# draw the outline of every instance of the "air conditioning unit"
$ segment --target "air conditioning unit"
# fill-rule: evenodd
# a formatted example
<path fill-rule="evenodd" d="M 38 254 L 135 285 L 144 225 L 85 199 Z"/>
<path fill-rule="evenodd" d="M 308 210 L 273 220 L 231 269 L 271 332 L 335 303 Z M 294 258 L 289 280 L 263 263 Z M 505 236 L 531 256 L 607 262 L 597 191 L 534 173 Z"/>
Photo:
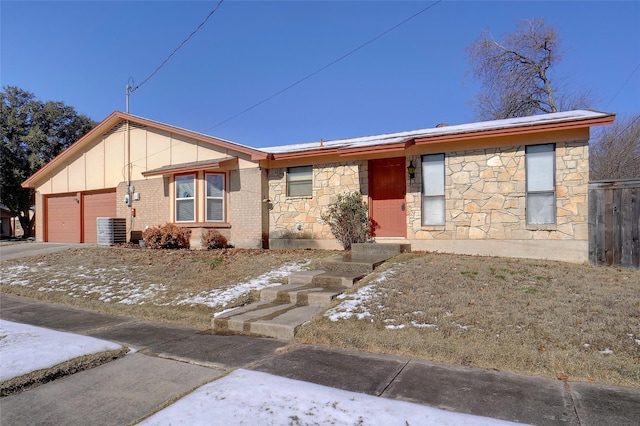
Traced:
<path fill-rule="evenodd" d="M 109 246 L 119 243 L 126 243 L 126 218 L 97 217 L 97 245 Z"/>

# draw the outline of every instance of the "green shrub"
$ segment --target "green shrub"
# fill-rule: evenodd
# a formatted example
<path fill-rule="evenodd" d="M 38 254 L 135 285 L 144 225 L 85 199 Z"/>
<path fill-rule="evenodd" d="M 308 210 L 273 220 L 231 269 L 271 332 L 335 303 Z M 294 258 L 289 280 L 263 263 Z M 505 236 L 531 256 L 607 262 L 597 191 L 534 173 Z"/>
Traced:
<path fill-rule="evenodd" d="M 366 202 L 362 201 L 361 193 L 356 191 L 351 193 L 339 194 L 336 202 L 329 205 L 327 212 L 321 214 L 322 220 L 329 225 L 333 236 L 341 243 L 345 250 L 350 250 L 353 243 L 358 243 L 367 242 L 370 238 L 370 225 L 368 215 L 368 207 Z"/>
<path fill-rule="evenodd" d="M 218 231 L 213 229 L 209 229 L 202 237 L 202 246 L 207 249 L 216 249 L 229 248 L 227 238 Z"/>
<path fill-rule="evenodd" d="M 189 248 L 190 240 L 191 230 L 179 227 L 173 224 L 167 224 L 157 227 L 150 227 L 144 230 L 142 234 L 142 237 L 146 245 L 146 247 L 154 249 L 172 249 Z"/>

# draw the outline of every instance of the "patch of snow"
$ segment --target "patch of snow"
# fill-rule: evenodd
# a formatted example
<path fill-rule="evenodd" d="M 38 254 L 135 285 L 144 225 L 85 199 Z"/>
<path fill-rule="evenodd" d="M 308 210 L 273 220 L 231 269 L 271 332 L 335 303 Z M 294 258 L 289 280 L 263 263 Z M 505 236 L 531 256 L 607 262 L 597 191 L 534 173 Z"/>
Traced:
<path fill-rule="evenodd" d="M 226 376 L 203 386 L 143 421 L 139 425 L 188 425 L 235 424 L 284 425 L 291 424 L 320 425 L 376 424 L 395 426 L 435 424 L 455 426 L 470 425 L 514 425 L 506 421 L 448 411 L 413 403 L 366 395 L 276 376 L 261 372 L 239 369 Z"/>
<path fill-rule="evenodd" d="M 294 272 L 302 270 L 309 262 L 302 263 L 291 263 L 283 265 L 278 269 L 263 274 L 258 277 L 247 282 L 237 284 L 229 287 L 204 291 L 192 296 L 182 297 L 174 302 L 175 305 L 195 305 L 199 304 L 211 307 L 221 306 L 224 307 L 229 303 L 248 293 L 253 290 L 258 291 L 270 287 L 281 285 L 277 280 L 285 277 Z"/>
<path fill-rule="evenodd" d="M 363 148 L 373 146 L 402 143 L 417 138 L 425 138 L 449 135 L 472 133 L 491 130 L 498 130 L 519 127 L 526 127 L 551 123 L 561 123 L 594 118 L 607 117 L 606 113 L 582 110 L 574 110 L 548 114 L 471 123 L 390 133 L 333 140 L 303 143 L 260 148 L 264 152 L 275 154 L 301 152 L 313 150 L 330 150 L 354 148 Z"/>
<path fill-rule="evenodd" d="M 107 268 L 101 267 L 91 268 L 83 266 L 72 270 L 65 270 L 58 272 L 54 278 L 50 279 L 46 285 L 40 286 L 38 290 L 43 292 L 62 291 L 73 297 L 94 297 L 101 301 L 109 303 L 119 303 L 129 305 L 140 305 L 153 303 L 157 305 L 195 305 L 200 304 L 212 307 L 220 306 L 224 307 L 230 302 L 254 290 L 260 290 L 267 287 L 281 285 L 276 281 L 285 277 L 291 273 L 304 269 L 310 261 L 286 264 L 280 268 L 264 274 L 250 281 L 219 289 L 204 291 L 197 294 L 181 294 L 166 303 L 159 303 L 159 299 L 166 299 L 167 288 L 161 284 L 133 282 L 129 277 L 130 268 L 124 267 Z M 28 275 L 51 269 L 43 266 L 29 267 L 22 265 L 3 268 L 0 278 L 1 284 L 29 286 Z"/>
<path fill-rule="evenodd" d="M 438 328 L 436 324 L 423 323 L 419 323 L 415 321 L 411 321 L 411 325 L 414 327 L 419 328 L 433 328 L 437 329 Z"/>
<path fill-rule="evenodd" d="M 214 318 L 218 317 L 228 312 L 230 312 L 238 309 L 238 307 L 235 307 L 231 308 L 225 309 L 219 312 L 214 313 Z"/>
<path fill-rule="evenodd" d="M 374 424 L 397 425 L 418 424 L 461 425 L 514 425 L 506 421 L 443 410 L 418 404 L 356 393 L 254 371 L 239 369 L 230 374 L 201 387 L 146 419 L 140 424 L 152 425 L 267 424 Z M 0 320 L 0 354 L 2 365 L 0 380 L 6 380 L 44 368 L 48 368 L 75 357 L 107 350 L 117 350 L 122 346 L 90 337 L 55 331 L 37 327 Z"/>
<path fill-rule="evenodd" d="M 371 318 L 372 315 L 365 306 L 366 302 L 370 301 L 379 295 L 377 292 L 374 284 L 369 284 L 358 289 L 355 293 L 347 295 L 341 303 L 325 312 L 324 316 L 334 322 L 343 319 L 347 319 L 354 316 L 358 319 Z"/>
<path fill-rule="evenodd" d="M 386 325 L 385 328 L 390 330 L 403 329 L 405 328 L 405 326 L 404 324 L 401 324 L 397 325 Z"/>
<path fill-rule="evenodd" d="M 32 268 L 25 265 L 14 265 L 2 269 L 2 273 L 0 275 L 0 283 L 3 284 L 23 286 L 29 285 L 29 280 L 26 276 L 30 273 Z"/>
<path fill-rule="evenodd" d="M 468 330 L 471 326 L 467 325 L 463 325 L 453 322 L 452 325 L 454 325 L 464 330 Z"/>
<path fill-rule="evenodd" d="M 16 323 L 0 319 L 0 357 L 2 361 L 2 368 L 0 368 L 0 381 L 5 381 L 37 370 L 49 368 L 74 358 L 97 353 L 104 351 L 121 349 L 121 345 L 91 337 L 56 331 L 34 326 Z"/>
<path fill-rule="evenodd" d="M 358 289 L 355 293 L 349 294 L 343 294 L 338 297 L 344 301 L 338 305 L 326 311 L 324 316 L 334 322 L 343 319 L 347 319 L 355 316 L 357 319 L 374 318 L 368 309 L 367 304 L 382 296 L 383 289 L 379 289 L 377 285 L 385 281 L 396 272 L 390 269 L 379 273 L 381 274 L 368 284 Z M 384 306 L 378 303 L 377 307 L 382 310 Z"/>
<path fill-rule="evenodd" d="M 166 291 L 165 287 L 157 284 L 141 283 L 133 283 L 130 278 L 125 277 L 131 272 L 129 268 L 123 267 L 106 269 L 102 267 L 96 268 L 89 268 L 84 265 L 77 268 L 68 268 L 59 272 L 44 285 L 39 287 L 38 291 L 47 292 L 62 291 L 71 296 L 76 297 L 97 296 L 98 300 L 115 303 L 134 304 L 157 298 L 158 294 Z M 27 267 L 20 265 L 4 268 L 0 277 L 0 283 L 11 285 L 29 285 L 28 276 L 42 272 L 48 272 L 52 269 L 39 264 L 33 267 Z M 119 276 L 113 279 L 114 274 Z M 83 281 L 83 284 L 76 281 Z"/>

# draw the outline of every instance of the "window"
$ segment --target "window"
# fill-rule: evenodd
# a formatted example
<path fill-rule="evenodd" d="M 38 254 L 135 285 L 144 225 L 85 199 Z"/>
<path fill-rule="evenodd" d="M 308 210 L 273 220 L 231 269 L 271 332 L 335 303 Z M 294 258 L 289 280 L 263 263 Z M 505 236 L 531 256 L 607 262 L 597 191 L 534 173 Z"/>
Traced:
<path fill-rule="evenodd" d="M 191 222 L 195 221 L 195 175 L 191 174 L 187 175 L 176 176 L 175 181 L 175 187 L 176 191 L 175 195 L 176 201 L 175 212 L 176 222 Z"/>
<path fill-rule="evenodd" d="M 526 146 L 525 150 L 526 186 L 526 219 L 528 225 L 532 225 L 555 224 L 555 144 L 547 144 L 543 145 L 538 145 Z"/>
<path fill-rule="evenodd" d="M 302 166 L 300 167 L 289 167 L 287 170 L 287 196 L 291 197 L 312 196 L 312 166 Z"/>
<path fill-rule="evenodd" d="M 441 225 L 445 225 L 445 158 L 444 154 L 434 154 L 432 155 L 426 155 L 422 156 L 422 226 Z"/>
<path fill-rule="evenodd" d="M 224 221 L 224 174 L 206 174 L 206 221 Z"/>

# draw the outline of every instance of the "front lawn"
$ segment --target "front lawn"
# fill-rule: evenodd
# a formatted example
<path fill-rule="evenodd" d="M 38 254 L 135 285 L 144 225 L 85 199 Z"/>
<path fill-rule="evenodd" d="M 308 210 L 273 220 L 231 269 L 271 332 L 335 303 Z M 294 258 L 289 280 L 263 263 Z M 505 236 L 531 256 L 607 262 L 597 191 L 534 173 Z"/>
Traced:
<path fill-rule="evenodd" d="M 300 329 L 296 338 L 297 342 L 408 356 L 472 366 L 565 379 L 594 381 L 640 388 L 640 271 L 548 261 L 423 253 L 409 253 L 394 258 L 357 284 L 349 293 Z M 311 268 L 313 260 L 333 253 L 323 251 L 215 250 L 211 251 L 159 250 L 110 247 L 89 247 L 0 263 L 0 288 L 2 292 L 105 312 L 208 329 L 215 313 L 254 300 L 261 288 L 285 283 L 289 271 Z"/>
<path fill-rule="evenodd" d="M 565 379 L 591 381 L 640 387 L 640 270 L 600 267 L 551 261 L 420 253 L 399 256 L 362 281 L 355 290 L 299 331 L 297 338 L 299 342 L 424 358 L 437 361 Z"/>

